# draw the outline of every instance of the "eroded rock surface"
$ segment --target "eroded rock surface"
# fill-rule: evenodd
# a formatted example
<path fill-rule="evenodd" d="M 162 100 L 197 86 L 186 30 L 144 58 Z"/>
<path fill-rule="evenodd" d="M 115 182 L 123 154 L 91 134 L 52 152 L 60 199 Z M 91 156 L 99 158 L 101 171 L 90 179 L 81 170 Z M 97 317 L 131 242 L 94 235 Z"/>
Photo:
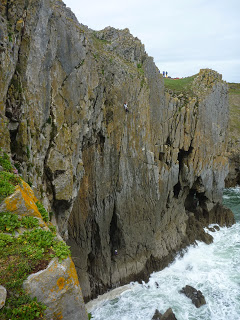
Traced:
<path fill-rule="evenodd" d="M 60 0 L 20 1 L 1 2 L 0 48 L 0 146 L 10 153 L 26 180 L 32 183 L 36 193 L 53 214 L 61 234 L 71 247 L 80 282 L 86 299 L 94 297 L 112 287 L 134 280 L 144 279 L 153 271 L 165 267 L 172 259 L 177 251 L 198 239 L 210 242 L 202 227 L 210 223 L 219 223 L 229 225 L 234 221 L 232 214 L 224 209 L 221 204 L 224 181 L 228 171 L 228 162 L 225 155 L 226 145 L 226 131 L 228 123 L 227 85 L 216 71 L 203 70 L 195 77 L 191 96 L 178 96 L 164 91 L 163 79 L 152 59 L 147 55 L 141 41 L 130 34 L 128 29 L 119 30 L 109 27 L 97 33 L 78 23 L 74 15 Z M 122 106 L 126 100 L 130 112 L 126 113 Z M 219 217 L 219 207 L 223 215 Z M 113 255 L 116 249 L 119 255 Z M 197 235 L 191 230 L 198 230 Z"/>

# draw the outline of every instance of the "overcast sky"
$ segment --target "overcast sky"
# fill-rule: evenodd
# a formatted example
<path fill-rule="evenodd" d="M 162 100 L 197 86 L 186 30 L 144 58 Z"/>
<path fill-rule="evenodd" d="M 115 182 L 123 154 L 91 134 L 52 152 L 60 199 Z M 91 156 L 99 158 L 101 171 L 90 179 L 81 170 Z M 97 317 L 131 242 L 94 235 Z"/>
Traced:
<path fill-rule="evenodd" d="M 121 0 L 63 0 L 67 6 L 71 8 L 80 22 L 95 30 L 100 30 L 108 26 L 110 26 L 120 29 L 128 28 L 132 34 L 140 39 L 145 46 L 146 52 L 153 57 L 156 64 L 161 71 L 168 71 L 168 74 L 173 77 L 183 77 L 192 75 L 198 73 L 201 68 L 210 68 L 215 70 L 223 75 L 223 79 L 229 82 L 236 82 L 240 83 L 240 0 Z"/>

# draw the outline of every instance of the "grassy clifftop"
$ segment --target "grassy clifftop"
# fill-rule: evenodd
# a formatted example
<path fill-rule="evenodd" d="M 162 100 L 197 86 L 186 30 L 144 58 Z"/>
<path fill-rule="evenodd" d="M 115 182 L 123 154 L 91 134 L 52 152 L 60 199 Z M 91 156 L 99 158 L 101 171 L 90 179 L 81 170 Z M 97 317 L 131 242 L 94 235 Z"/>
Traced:
<path fill-rule="evenodd" d="M 174 93 L 179 94 L 183 93 L 184 94 L 191 93 L 191 87 L 192 83 L 196 76 L 197 75 L 194 75 L 192 76 L 180 79 L 164 78 L 164 84 L 166 89 L 169 89 L 173 91 Z"/>

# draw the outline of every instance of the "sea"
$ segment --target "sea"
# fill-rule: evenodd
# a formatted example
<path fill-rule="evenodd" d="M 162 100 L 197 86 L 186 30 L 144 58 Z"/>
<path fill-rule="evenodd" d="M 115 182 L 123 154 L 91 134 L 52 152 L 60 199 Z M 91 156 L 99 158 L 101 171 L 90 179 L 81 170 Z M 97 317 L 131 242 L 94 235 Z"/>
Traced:
<path fill-rule="evenodd" d="M 215 232 L 207 231 L 212 235 L 214 239 L 213 243 L 209 245 L 199 242 L 195 245 L 188 248 L 183 256 L 176 257 L 175 261 L 162 271 L 151 273 L 148 283 L 131 283 L 115 294 L 110 293 L 105 295 L 105 298 L 98 300 L 90 305 L 87 311 L 91 312 L 93 320 L 151 320 L 157 308 L 163 314 L 168 308 L 172 308 L 177 320 L 240 320 L 240 187 L 225 189 L 223 199 L 224 205 L 228 207 L 234 212 L 236 220 L 236 224 L 229 228 L 225 227 L 220 228 L 220 231 Z M 179 292 L 186 285 L 190 285 L 202 292 L 207 303 L 199 308 L 194 306 L 189 298 Z"/>

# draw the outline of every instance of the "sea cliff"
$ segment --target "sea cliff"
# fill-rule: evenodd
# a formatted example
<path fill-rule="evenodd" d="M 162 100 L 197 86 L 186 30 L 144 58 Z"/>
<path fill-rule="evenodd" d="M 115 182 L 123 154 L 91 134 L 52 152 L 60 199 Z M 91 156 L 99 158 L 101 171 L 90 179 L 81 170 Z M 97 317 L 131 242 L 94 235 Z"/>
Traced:
<path fill-rule="evenodd" d="M 164 80 L 152 58 L 148 56 L 141 41 L 130 34 L 129 29 L 119 30 L 109 27 L 97 32 L 79 23 L 73 13 L 59 0 L 1 1 L 0 48 L 0 145 L 11 157 L 22 176 L 32 187 L 36 195 L 53 214 L 52 221 L 58 227 L 58 231 L 70 246 L 85 300 L 89 300 L 111 288 L 130 281 L 144 279 L 154 270 L 158 270 L 166 266 L 178 251 L 197 240 L 211 242 L 211 237 L 202 229 L 209 224 L 231 225 L 234 221 L 232 213 L 222 206 L 222 193 L 228 170 L 228 160 L 226 154 L 228 118 L 228 85 L 217 72 L 208 69 L 200 71 L 193 79 L 186 92 L 179 94 L 164 87 Z M 123 103 L 128 103 L 129 112 L 124 111 Z"/>

